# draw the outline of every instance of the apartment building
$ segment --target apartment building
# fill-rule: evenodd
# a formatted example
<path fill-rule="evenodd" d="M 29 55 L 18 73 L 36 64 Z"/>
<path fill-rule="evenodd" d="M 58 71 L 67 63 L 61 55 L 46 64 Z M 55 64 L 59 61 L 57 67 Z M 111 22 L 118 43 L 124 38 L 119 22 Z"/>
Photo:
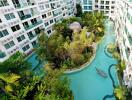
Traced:
<path fill-rule="evenodd" d="M 118 45 L 120 49 L 120 53 L 122 58 L 126 63 L 126 70 L 124 70 L 124 84 L 130 88 L 132 88 L 132 0 L 117 0 L 115 12 L 115 29 L 117 40 Z"/>
<path fill-rule="evenodd" d="M 113 18 L 114 17 L 115 3 L 116 0 L 81 0 L 81 4 L 83 11 L 83 12 L 92 11 L 96 11 L 103 12 L 104 13 L 106 17 Z"/>
<path fill-rule="evenodd" d="M 18 51 L 22 52 L 27 54 L 31 52 L 34 47 L 36 46 L 37 42 L 37 37 L 41 30 L 44 30 L 46 34 L 50 36 L 53 30 L 53 27 L 52 27 L 56 22 L 60 21 L 64 18 L 67 18 L 74 15 L 75 5 L 73 0 L 1 0 L 0 3 L 0 62 L 2 62 L 9 58 L 11 55 Z"/>

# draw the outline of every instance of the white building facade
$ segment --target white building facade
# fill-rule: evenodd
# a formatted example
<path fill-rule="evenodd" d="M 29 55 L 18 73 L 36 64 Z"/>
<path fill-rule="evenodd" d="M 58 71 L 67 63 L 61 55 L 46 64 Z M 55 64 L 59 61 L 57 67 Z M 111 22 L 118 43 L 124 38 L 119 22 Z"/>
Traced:
<path fill-rule="evenodd" d="M 52 26 L 57 22 L 63 19 L 63 18 L 67 18 L 74 15 L 75 5 L 73 0 L 1 0 L 0 3 L 0 62 L 2 62 L 9 58 L 10 56 L 18 51 L 22 52 L 27 54 L 31 52 L 34 47 L 36 46 L 37 42 L 37 37 L 41 30 L 45 30 L 45 34 L 46 32 L 48 36 L 49 35 L 52 33 L 53 29 L 53 27 Z"/>
<path fill-rule="evenodd" d="M 118 46 L 119 44 L 120 52 L 121 56 L 124 61 L 125 61 L 126 65 L 126 69 L 124 71 L 124 84 L 129 87 L 132 88 L 132 0 L 117 0 L 116 4 L 115 17 L 116 15 L 115 20 L 115 29 L 117 40 Z"/>
<path fill-rule="evenodd" d="M 114 17 L 115 3 L 116 0 L 81 0 L 81 4 L 83 12 L 94 11 L 104 12 L 102 13 L 106 14 L 104 15 L 110 18 L 113 18 Z"/>

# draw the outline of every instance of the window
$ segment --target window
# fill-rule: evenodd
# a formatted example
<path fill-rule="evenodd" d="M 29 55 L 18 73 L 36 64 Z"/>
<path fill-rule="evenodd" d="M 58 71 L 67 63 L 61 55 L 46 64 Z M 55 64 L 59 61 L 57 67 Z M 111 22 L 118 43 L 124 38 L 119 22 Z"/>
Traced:
<path fill-rule="evenodd" d="M 0 7 L 9 5 L 7 1 L 8 0 L 0 0 Z"/>
<path fill-rule="evenodd" d="M 6 49 L 8 49 L 15 45 L 13 41 L 11 41 L 9 42 L 4 45 Z"/>
<path fill-rule="evenodd" d="M 22 48 L 24 50 L 22 51 L 27 51 L 30 47 L 31 46 L 27 45 Z"/>
<path fill-rule="evenodd" d="M 45 8 L 43 7 L 45 6 L 41 5 L 38 7 L 42 10 Z"/>
<path fill-rule="evenodd" d="M 28 22 L 24 22 L 23 24 L 24 28 L 28 28 L 29 26 Z"/>
<path fill-rule="evenodd" d="M 51 32 L 51 30 L 48 30 L 47 33 L 50 34 Z"/>
<path fill-rule="evenodd" d="M 107 6 L 109 3 L 109 1 L 106 1 Z"/>
<path fill-rule="evenodd" d="M 30 33 L 27 33 L 30 40 L 34 38 L 34 36 L 32 32 L 28 32 Z"/>
<path fill-rule="evenodd" d="M 112 1 L 112 4 L 115 4 L 115 1 Z"/>
<path fill-rule="evenodd" d="M 101 1 L 101 4 L 104 4 L 104 1 Z"/>
<path fill-rule="evenodd" d="M 110 11 L 105 11 L 106 14 L 110 13 L 108 12 Z"/>
<path fill-rule="evenodd" d="M 65 8 L 62 8 L 63 11 Z"/>
<path fill-rule="evenodd" d="M 53 18 L 51 21 L 50 19 L 50 24 L 54 23 L 53 22 Z"/>
<path fill-rule="evenodd" d="M 32 42 L 33 47 L 36 47 L 37 46 L 37 42 L 35 41 Z"/>
<path fill-rule="evenodd" d="M 84 10 L 92 10 L 92 6 L 84 6 Z"/>
<path fill-rule="evenodd" d="M 47 22 L 46 21 L 45 26 L 48 26 L 50 24 Z"/>
<path fill-rule="evenodd" d="M 15 18 L 15 15 L 12 13 L 8 13 L 10 14 L 5 14 L 5 18 L 8 20 Z"/>
<path fill-rule="evenodd" d="M 111 13 L 114 13 L 114 11 L 111 11 Z"/>
<path fill-rule="evenodd" d="M 37 22 L 36 18 L 35 18 L 31 20 L 32 25 L 33 24 L 37 23 Z"/>
<path fill-rule="evenodd" d="M 46 14 L 42 15 L 43 20 L 45 17 L 46 19 Z"/>
<path fill-rule="evenodd" d="M 7 30 L 6 29 L 2 31 L 0 31 L 0 38 L 1 38 L 9 34 Z"/>
<path fill-rule="evenodd" d="M 114 9 L 114 6 L 111 6 L 111 9 Z"/>
<path fill-rule="evenodd" d="M 48 16 L 51 16 L 51 12 L 48 12 Z"/>
<path fill-rule="evenodd" d="M 2 20 L 0 18 L 0 23 L 2 23 Z"/>
<path fill-rule="evenodd" d="M 87 0 L 83 0 L 83 3 L 86 4 L 87 4 Z"/>
<path fill-rule="evenodd" d="M 20 42 L 26 38 L 24 37 L 26 36 L 22 35 L 17 38 L 18 42 Z"/>
<path fill-rule="evenodd" d="M 98 5 L 95 5 L 95 8 L 98 8 Z"/>
<path fill-rule="evenodd" d="M 101 9 L 104 9 L 104 6 L 101 6 Z"/>
<path fill-rule="evenodd" d="M 12 31 L 14 32 L 20 29 L 20 26 L 18 25 L 11 27 Z"/>
<path fill-rule="evenodd" d="M 98 0 L 95 0 L 96 3 L 98 3 Z"/>
<path fill-rule="evenodd" d="M 109 6 L 106 6 L 106 9 L 109 10 Z"/>
<path fill-rule="evenodd" d="M 45 4 L 45 7 L 48 8 L 49 8 L 49 4 Z"/>

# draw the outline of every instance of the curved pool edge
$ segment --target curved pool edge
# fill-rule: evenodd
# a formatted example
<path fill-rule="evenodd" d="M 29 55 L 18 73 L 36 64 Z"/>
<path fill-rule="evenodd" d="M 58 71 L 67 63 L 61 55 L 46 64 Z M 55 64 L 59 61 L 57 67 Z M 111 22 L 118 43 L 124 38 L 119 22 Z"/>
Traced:
<path fill-rule="evenodd" d="M 116 87 L 115 82 L 115 81 L 112 76 L 111 72 L 111 68 L 116 66 L 116 64 L 111 64 L 108 69 L 108 73 L 112 82 L 113 88 L 115 88 Z M 114 92 L 110 94 L 106 94 L 103 98 L 103 100 L 107 100 L 109 98 L 110 99 L 111 98 L 115 98 L 114 91 L 112 91 Z M 107 46 L 106 44 L 104 51 L 105 55 L 111 58 L 112 58 L 114 57 L 108 54 L 109 52 L 108 53 L 108 48 L 107 48 L 109 44 Z M 120 85 L 117 74 L 116 73 L 116 77 L 118 82 L 117 84 Z M 116 72 L 117 72 L 117 71 L 116 70 Z"/>
<path fill-rule="evenodd" d="M 104 41 L 105 36 L 106 38 L 106 33 L 101 39 L 101 40 L 97 42 L 97 44 L 95 48 L 95 52 L 91 59 L 89 59 L 91 60 L 87 62 L 82 65 L 81 66 L 80 68 L 69 70 L 67 70 L 63 73 L 66 74 L 71 74 L 79 72 L 83 70 L 89 66 L 91 63 L 92 65 L 92 63 L 96 57 L 97 49 L 98 49 L 100 44 L 103 39 Z"/>
<path fill-rule="evenodd" d="M 82 65 L 81 66 L 80 68 L 72 70 L 68 70 L 63 73 L 66 74 L 70 74 L 79 72 L 83 70 L 89 66 L 94 60 L 96 56 L 96 52 L 91 59 L 89 59 L 91 60 L 87 62 Z"/>

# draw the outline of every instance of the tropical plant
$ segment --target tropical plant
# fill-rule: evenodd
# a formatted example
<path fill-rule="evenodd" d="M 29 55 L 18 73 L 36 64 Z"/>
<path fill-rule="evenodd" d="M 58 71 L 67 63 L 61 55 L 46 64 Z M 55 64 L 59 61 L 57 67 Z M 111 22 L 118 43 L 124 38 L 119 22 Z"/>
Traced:
<path fill-rule="evenodd" d="M 88 27 L 88 31 L 93 33 L 97 36 L 102 37 L 104 34 L 104 17 L 102 13 L 96 12 L 91 12 L 87 13 L 84 13 L 82 18 L 83 22 L 84 25 Z"/>
<path fill-rule="evenodd" d="M 64 70 L 63 69 L 59 70 L 57 69 L 53 70 L 51 69 L 47 74 L 43 80 L 41 80 L 41 82 L 37 87 L 37 91 L 38 91 L 35 96 L 34 95 L 35 100 L 40 100 L 44 99 L 45 100 L 50 100 L 48 99 L 53 100 L 73 100 L 73 98 L 71 97 L 73 97 L 71 92 L 69 88 L 69 80 L 68 82 L 67 78 L 61 76 L 64 74 L 62 74 Z M 63 78 L 60 78 L 61 77 Z"/>
<path fill-rule="evenodd" d="M 15 87 L 16 87 L 20 84 L 19 83 L 20 76 L 16 74 L 10 73 L 3 73 L 1 74 L 0 75 L 0 89 L 6 93 L 6 94 L 10 94 L 9 93 L 14 91 Z"/>
<path fill-rule="evenodd" d="M 18 52 L 16 53 L 9 58 L 9 59 L 2 63 L 0 63 L 0 73 L 9 72 L 15 73 L 18 74 L 24 74 L 20 72 L 28 71 L 26 70 L 30 69 L 30 65 L 31 66 L 25 59 L 24 61 L 24 55 L 19 52 Z"/>
<path fill-rule="evenodd" d="M 115 88 L 114 92 L 116 97 L 120 100 L 126 100 L 126 95 L 127 91 L 125 87 L 119 86 Z"/>

